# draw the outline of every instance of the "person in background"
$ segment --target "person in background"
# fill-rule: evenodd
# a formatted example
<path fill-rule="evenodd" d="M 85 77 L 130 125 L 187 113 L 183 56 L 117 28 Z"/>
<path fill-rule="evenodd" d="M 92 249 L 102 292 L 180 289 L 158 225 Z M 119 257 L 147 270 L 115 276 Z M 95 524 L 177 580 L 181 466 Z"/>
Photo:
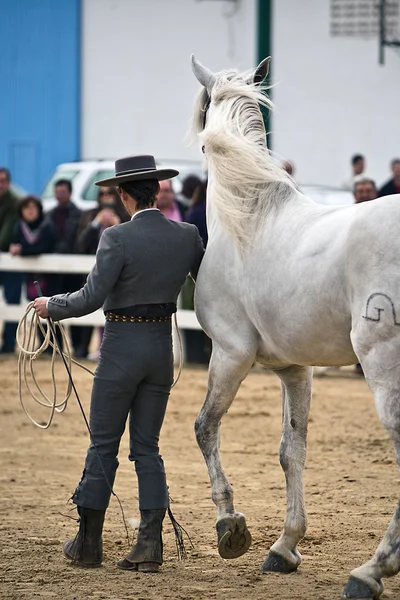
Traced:
<path fill-rule="evenodd" d="M 101 234 L 107 227 L 129 221 L 129 216 L 125 209 L 122 205 L 116 188 L 103 187 L 99 189 L 98 198 L 98 207 L 84 212 L 81 216 L 77 232 L 76 241 L 76 251 L 80 254 L 95 254 L 97 249 Z"/>
<path fill-rule="evenodd" d="M 84 212 L 81 217 L 77 233 L 76 246 L 76 250 L 78 254 L 88 254 L 92 255 L 96 254 L 101 235 L 106 228 L 129 220 L 129 216 L 122 204 L 117 191 L 115 188 L 101 187 L 98 194 L 98 207 Z M 88 353 L 90 343 L 94 328 L 91 326 L 83 326 L 81 336 L 81 345 L 90 360 L 98 360 L 99 356 L 99 352 L 98 348 L 92 355 Z M 103 337 L 104 328 L 100 328 L 100 345 Z"/>
<path fill-rule="evenodd" d="M 13 228 L 18 219 L 17 206 L 18 201 L 17 198 L 10 189 L 11 177 L 10 171 L 6 168 L 0 166 L 0 252 L 7 252 L 12 239 Z M 0 283 L 3 287 L 4 298 L 7 304 L 20 304 L 23 273 L 4 271 L 0 273 Z M 13 353 L 15 349 L 15 344 L 17 323 L 11 322 L 6 322 L 3 327 L 2 344 L 0 350 L 0 354 L 6 354 Z"/>
<path fill-rule="evenodd" d="M 380 189 L 378 193 L 379 197 L 396 194 L 400 194 L 400 158 L 396 158 L 391 161 L 391 168 L 393 176 L 390 180 L 385 183 Z"/>
<path fill-rule="evenodd" d="M 164 180 L 160 182 L 160 188 L 156 198 L 156 206 L 167 219 L 178 222 L 183 222 L 186 211 L 186 207 L 176 199 L 170 180 Z"/>
<path fill-rule="evenodd" d="M 14 256 L 34 256 L 46 253 L 53 253 L 56 241 L 55 234 L 51 224 L 44 219 L 42 203 L 39 198 L 31 195 L 26 197 L 19 201 L 17 209 L 19 219 L 14 227 L 9 252 Z M 41 290 L 44 295 L 51 295 L 55 293 L 56 289 L 52 287 L 52 277 L 48 274 L 45 275 L 37 273 L 31 274 L 25 274 L 26 292 L 29 301 L 35 300 L 37 296 L 37 292 L 34 283 L 35 279 L 39 282 Z M 38 333 L 41 344 L 43 341 L 43 335 L 38 327 Z M 49 345 L 45 352 L 52 355 L 53 350 Z M 57 329 L 57 335 L 59 343 L 62 344 L 62 338 Z M 42 325 L 46 330 L 46 324 Z"/>
<path fill-rule="evenodd" d="M 362 175 L 354 178 L 353 192 L 355 203 L 360 203 L 373 200 L 377 198 L 377 190 L 376 186 L 375 181 Z"/>
<path fill-rule="evenodd" d="M 286 161 L 283 161 L 281 165 L 284 170 L 293 178 L 294 177 L 295 169 L 293 162 L 285 160 Z"/>
<path fill-rule="evenodd" d="M 54 192 L 57 202 L 57 206 L 49 212 L 48 218 L 52 225 L 56 235 L 55 253 L 67 254 L 71 254 L 75 252 L 76 237 L 82 213 L 71 200 L 72 192 L 72 185 L 70 181 L 66 179 L 61 179 L 55 182 Z M 60 274 L 51 276 L 52 283 L 58 292 L 65 293 L 72 292 L 83 284 L 84 278 L 78 274 Z M 85 342 L 82 335 L 82 328 L 79 326 L 71 326 L 70 329 L 71 340 L 75 357 L 80 358 L 84 358 L 87 354 L 87 349 L 81 341 Z"/>
<path fill-rule="evenodd" d="M 377 190 L 376 186 L 375 181 L 369 178 L 362 175 L 360 175 L 354 178 L 353 192 L 355 203 L 361 203 L 377 199 Z M 355 370 L 359 375 L 363 376 L 363 370 L 361 364 L 357 363 L 355 366 Z"/>
<path fill-rule="evenodd" d="M 351 160 L 352 176 L 348 180 L 343 183 L 341 187 L 346 190 L 352 191 L 355 177 L 359 176 L 365 172 L 366 160 L 364 156 L 360 154 L 356 154 L 352 156 Z"/>
<path fill-rule="evenodd" d="M 51 223 L 44 219 L 43 211 L 43 207 L 40 199 L 34 196 L 28 196 L 19 201 L 17 210 L 19 219 L 14 227 L 9 252 L 14 256 L 34 256 L 45 253 L 53 253 L 56 241 L 55 235 Z M 51 277 L 36 274 L 26 274 L 25 279 L 27 286 L 27 296 L 29 300 L 33 300 L 37 297 L 37 293 L 34 284 L 35 279 L 39 281 L 42 291 L 44 295 L 51 295 L 57 290 L 51 289 Z"/>
<path fill-rule="evenodd" d="M 211 341 L 205 333 L 201 330 L 185 329 L 183 333 L 185 344 L 185 358 L 188 363 L 203 364 L 208 364 L 211 356 Z M 203 242 L 205 249 L 208 241 L 208 236 L 206 220 L 206 202 L 207 182 L 201 182 L 194 191 L 189 208 L 185 216 L 185 221 L 195 225 Z M 181 294 L 182 300 L 182 308 L 189 310 L 194 310 L 194 284 L 191 278 L 187 278 Z"/>
<path fill-rule="evenodd" d="M 177 198 L 185 207 L 189 206 L 191 202 L 194 192 L 198 185 L 200 185 L 202 182 L 200 178 L 196 175 L 193 174 L 186 176 L 182 183 L 182 188 L 180 193 Z"/>
<path fill-rule="evenodd" d="M 187 222 L 196 225 L 205 248 L 207 246 L 208 238 L 206 219 L 206 202 L 207 182 L 202 182 L 200 181 L 193 192 L 190 205 L 185 216 L 185 222 Z"/>

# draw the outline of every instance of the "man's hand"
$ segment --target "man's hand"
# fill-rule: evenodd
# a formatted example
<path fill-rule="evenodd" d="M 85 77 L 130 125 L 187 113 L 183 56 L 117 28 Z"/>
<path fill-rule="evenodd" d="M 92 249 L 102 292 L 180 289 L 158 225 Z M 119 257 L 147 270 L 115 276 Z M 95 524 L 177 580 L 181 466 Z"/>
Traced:
<path fill-rule="evenodd" d="M 49 297 L 38 297 L 40 298 L 36 298 L 33 305 L 36 312 L 39 317 L 45 318 L 49 317 L 49 313 L 46 306 L 48 298 Z"/>

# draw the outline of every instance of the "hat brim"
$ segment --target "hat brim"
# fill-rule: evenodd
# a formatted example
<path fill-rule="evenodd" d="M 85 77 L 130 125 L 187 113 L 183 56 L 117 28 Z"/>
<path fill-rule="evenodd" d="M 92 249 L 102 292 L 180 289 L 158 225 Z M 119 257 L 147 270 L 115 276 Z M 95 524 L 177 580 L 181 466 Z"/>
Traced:
<path fill-rule="evenodd" d="M 123 175 L 101 180 L 95 182 L 95 185 L 100 186 L 113 186 L 117 187 L 121 184 L 126 182 L 133 181 L 148 179 L 155 179 L 159 181 L 169 179 L 176 177 L 179 173 L 179 171 L 172 169 L 158 169 L 160 170 L 144 171 L 138 172 L 136 173 Z"/>

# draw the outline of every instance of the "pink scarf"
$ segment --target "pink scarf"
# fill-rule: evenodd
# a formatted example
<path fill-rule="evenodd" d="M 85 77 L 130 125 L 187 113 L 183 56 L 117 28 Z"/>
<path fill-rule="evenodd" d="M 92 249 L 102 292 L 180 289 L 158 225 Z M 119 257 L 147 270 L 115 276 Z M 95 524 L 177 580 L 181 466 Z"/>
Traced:
<path fill-rule="evenodd" d="M 29 244 L 32 244 L 36 243 L 40 235 L 43 223 L 41 223 L 39 227 L 35 230 L 31 230 L 28 225 L 25 221 L 21 220 L 20 224 L 21 226 L 22 232 L 25 238 Z"/>

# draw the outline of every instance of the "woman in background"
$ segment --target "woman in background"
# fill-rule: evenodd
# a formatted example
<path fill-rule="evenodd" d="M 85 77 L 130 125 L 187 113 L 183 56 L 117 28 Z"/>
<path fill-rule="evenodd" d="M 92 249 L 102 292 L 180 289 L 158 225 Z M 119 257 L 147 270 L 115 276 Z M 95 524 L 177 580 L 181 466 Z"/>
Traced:
<path fill-rule="evenodd" d="M 52 225 L 44 219 L 43 208 L 41 200 L 34 196 L 27 196 L 20 201 L 17 208 L 19 220 L 15 225 L 9 251 L 14 256 L 33 256 L 45 253 L 53 253 L 56 239 Z M 33 281 L 38 280 L 42 289 L 43 295 L 52 295 L 54 292 L 51 275 L 42 275 L 37 274 L 26 274 L 25 277 L 27 288 L 27 296 L 30 301 L 36 299 L 37 293 Z"/>
<path fill-rule="evenodd" d="M 101 235 L 106 228 L 129 220 L 129 216 L 122 204 L 116 189 L 108 187 L 101 187 L 98 194 L 98 207 L 86 211 L 82 214 L 77 233 L 76 249 L 78 253 L 85 254 L 96 254 L 97 249 Z"/>
<path fill-rule="evenodd" d="M 11 244 L 8 251 L 14 256 L 34 256 L 46 253 L 52 253 L 55 247 L 56 237 L 51 223 L 45 220 L 43 213 L 43 207 L 41 201 L 36 197 L 31 195 L 24 198 L 18 203 L 17 210 L 19 219 L 14 227 Z M 42 275 L 38 273 L 32 274 L 29 273 L 25 274 L 20 274 L 25 278 L 27 299 L 32 302 L 37 297 L 37 293 L 34 283 L 35 279 L 39 282 L 43 295 L 51 295 L 55 293 L 56 289 L 54 285 L 55 281 L 51 274 Z M 38 328 L 39 339 L 41 344 L 43 341 L 43 335 Z M 58 342 L 62 345 L 61 335 L 57 332 Z M 52 353 L 52 348 L 48 347 L 45 352 Z"/>

